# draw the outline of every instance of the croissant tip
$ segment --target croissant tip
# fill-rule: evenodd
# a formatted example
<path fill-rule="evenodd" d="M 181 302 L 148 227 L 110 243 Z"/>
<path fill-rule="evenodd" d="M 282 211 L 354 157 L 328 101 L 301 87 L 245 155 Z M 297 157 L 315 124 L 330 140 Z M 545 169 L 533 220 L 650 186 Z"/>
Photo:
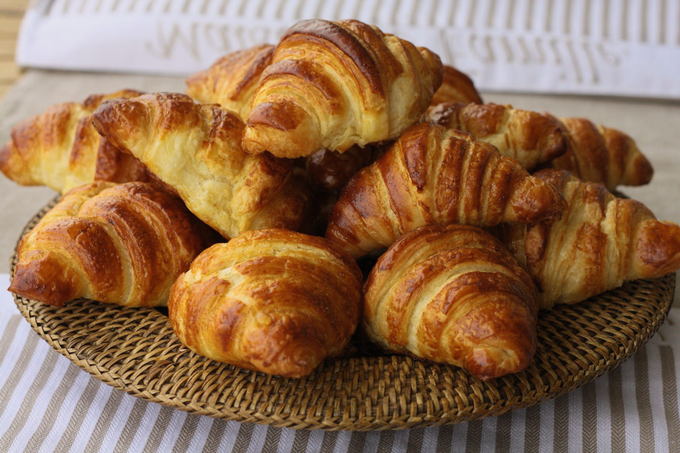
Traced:
<path fill-rule="evenodd" d="M 526 368 L 529 364 L 533 354 L 529 354 L 521 350 L 515 350 L 499 348 L 493 348 L 493 353 L 488 346 L 481 348 L 476 348 L 472 351 L 471 356 L 466 363 L 466 367 L 474 376 L 483 381 L 500 377 L 505 375 L 519 372 Z"/>
<path fill-rule="evenodd" d="M 323 355 L 319 353 L 319 350 L 312 345 L 308 345 L 303 340 L 303 343 L 293 347 L 294 353 L 289 359 L 289 361 L 283 363 L 283 367 L 286 371 L 278 374 L 288 377 L 295 378 L 301 378 L 310 374 L 316 369 L 323 360 Z"/>
<path fill-rule="evenodd" d="M 65 266 L 60 257 L 50 252 L 39 250 L 22 251 L 24 240 L 19 249 L 19 261 L 15 267 L 13 276 L 8 290 L 21 296 L 57 306 L 62 306 L 67 302 L 80 297 L 79 288 L 71 270 Z"/>
<path fill-rule="evenodd" d="M 549 134 L 544 149 L 545 156 L 544 157 L 546 162 L 552 161 L 568 152 L 570 148 L 570 144 L 565 132 L 559 126 L 554 129 L 553 133 Z"/>
<path fill-rule="evenodd" d="M 284 340 L 275 331 L 262 331 L 257 334 L 268 337 L 259 343 L 252 345 L 250 362 L 256 369 L 271 374 L 291 378 L 301 378 L 310 374 L 316 369 L 323 360 L 325 355 L 320 344 L 307 337 L 288 338 Z"/>
<path fill-rule="evenodd" d="M 680 269 L 680 225 L 670 222 L 654 220 L 650 220 L 643 226 L 638 240 L 636 246 L 641 260 L 645 267 L 645 277 L 659 277 L 676 271 Z"/>
<path fill-rule="evenodd" d="M 652 165 L 646 156 L 640 153 L 637 158 L 632 163 L 633 168 L 631 172 L 633 176 L 632 180 L 628 184 L 637 186 L 641 185 L 645 185 L 651 182 L 654 174 L 654 170 Z"/>
<path fill-rule="evenodd" d="M 144 123 L 147 112 L 146 106 L 141 102 L 136 102 L 137 97 L 130 99 L 118 99 L 108 100 L 102 103 L 94 112 L 91 117 L 93 126 L 101 136 L 105 138 L 111 145 L 123 151 L 130 152 L 122 142 L 121 137 L 129 137 L 136 131 L 140 130 Z"/>
<path fill-rule="evenodd" d="M 104 137 L 106 137 L 106 127 L 108 123 L 112 122 L 113 118 L 111 117 L 113 109 L 112 102 L 107 101 L 100 105 L 93 113 L 91 117 L 92 119 L 92 123 L 96 130 Z"/>
<path fill-rule="evenodd" d="M 46 303 L 55 306 L 62 306 L 68 301 L 76 298 L 73 292 L 71 285 L 58 278 L 50 278 L 54 275 L 47 276 L 43 275 L 38 268 L 45 268 L 44 263 L 32 262 L 27 265 L 17 265 L 14 276 L 7 290 L 20 296 Z"/>
<path fill-rule="evenodd" d="M 495 337 L 495 341 L 489 342 L 473 349 L 469 354 L 466 361 L 466 368 L 476 377 L 482 380 L 487 380 L 522 371 L 530 365 L 536 348 L 536 337 L 530 329 L 521 328 L 517 330 L 509 330 L 501 332 Z"/>

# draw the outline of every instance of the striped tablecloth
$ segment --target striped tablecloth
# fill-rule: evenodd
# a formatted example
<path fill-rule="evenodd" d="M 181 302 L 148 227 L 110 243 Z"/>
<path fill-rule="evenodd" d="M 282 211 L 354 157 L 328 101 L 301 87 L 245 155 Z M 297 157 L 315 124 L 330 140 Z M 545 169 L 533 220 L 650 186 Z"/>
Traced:
<path fill-rule="evenodd" d="M 578 390 L 527 409 L 513 411 L 502 416 L 449 426 L 386 432 L 349 432 L 297 431 L 244 423 L 228 422 L 190 414 L 139 399 L 101 383 L 54 351 L 33 332 L 17 311 L 9 293 L 3 290 L 0 294 L 0 452 L 102 451 L 109 452 L 147 451 L 154 452 L 214 451 L 227 452 L 379 452 L 520 451 L 680 451 L 680 418 L 678 412 L 678 385 L 680 337 L 676 324 L 680 319 L 680 309 L 674 309 L 659 333 L 637 354 L 620 367 Z M 0 274 L 0 288 L 7 288 L 8 274 Z"/>

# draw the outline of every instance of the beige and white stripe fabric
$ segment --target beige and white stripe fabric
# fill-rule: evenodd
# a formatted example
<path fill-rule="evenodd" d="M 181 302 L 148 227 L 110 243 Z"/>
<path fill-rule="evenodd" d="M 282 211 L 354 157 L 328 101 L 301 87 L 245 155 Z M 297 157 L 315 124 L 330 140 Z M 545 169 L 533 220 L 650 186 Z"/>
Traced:
<path fill-rule="evenodd" d="M 35 0 L 27 13 L 19 39 L 17 59 L 21 65 L 45 68 L 134 72 L 183 75 L 203 69 L 223 54 L 265 42 L 275 42 L 286 29 L 300 19 L 321 18 L 333 20 L 355 18 L 378 26 L 437 52 L 444 61 L 470 73 L 479 87 L 486 90 L 604 94 L 680 98 L 680 2 L 674 0 L 236 0 Z"/>
<path fill-rule="evenodd" d="M 659 333 L 638 353 L 620 367 L 577 390 L 530 408 L 513 411 L 502 416 L 461 424 L 410 430 L 375 432 L 348 432 L 298 431 L 245 423 L 229 422 L 183 412 L 139 399 L 101 383 L 54 351 L 33 332 L 17 311 L 9 294 L 4 290 L 0 294 L 0 452 L 186 452 L 386 452 L 518 451 L 539 452 L 680 451 L 680 418 L 678 404 L 678 378 L 680 371 L 680 334 L 677 330 L 680 309 L 674 309 Z M 0 274 L 0 287 L 7 288 L 7 274 Z"/>

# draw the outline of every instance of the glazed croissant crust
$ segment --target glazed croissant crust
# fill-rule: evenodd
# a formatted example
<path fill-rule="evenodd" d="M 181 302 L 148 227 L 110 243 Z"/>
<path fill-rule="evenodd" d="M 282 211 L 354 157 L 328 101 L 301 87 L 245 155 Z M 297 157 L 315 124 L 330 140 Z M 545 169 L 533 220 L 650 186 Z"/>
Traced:
<path fill-rule="evenodd" d="M 463 367 L 479 378 L 486 379 L 520 371 L 528 365 L 536 349 L 536 328 L 538 305 L 535 288 L 530 276 L 495 238 L 479 228 L 459 225 L 437 226 L 432 225 L 420 228 L 405 235 L 396 242 L 379 258 L 365 285 L 364 324 L 369 337 L 389 350 L 402 353 L 409 352 L 419 357 Z"/>
<path fill-rule="evenodd" d="M 343 152 L 355 144 L 360 145 L 394 138 L 420 118 L 441 82 L 441 62 L 435 54 L 392 35 L 382 33 L 378 28 L 353 20 L 334 22 L 316 19 L 299 22 L 287 31 L 273 52 L 271 65 L 264 70 L 254 94 L 243 141 L 245 149 L 252 154 L 268 151 L 277 156 L 290 158 L 309 155 L 322 148 Z"/>
<path fill-rule="evenodd" d="M 325 239 L 279 229 L 249 231 L 225 244 L 217 244 L 203 252 L 173 286 L 169 304 L 169 315 L 173 328 L 182 342 L 196 352 L 212 359 L 263 372 L 291 377 L 300 377 L 311 373 L 324 358 L 338 354 L 347 344 L 359 321 L 361 294 L 361 273 L 352 259 L 336 250 Z"/>
<path fill-rule="evenodd" d="M 401 235 L 423 225 L 456 223 L 480 226 L 493 226 L 502 222 L 531 223 L 558 216 L 563 206 L 563 200 L 556 190 L 541 180 L 530 176 L 516 161 L 502 156 L 490 145 L 477 141 L 463 132 L 424 123 L 411 128 L 377 161 L 359 172 L 346 186 L 332 213 L 326 236 L 336 242 L 348 253 L 356 257 L 368 254 L 390 245 Z"/>
<path fill-rule="evenodd" d="M 237 113 L 242 120 L 247 116 L 252 98 L 262 72 L 271 63 L 274 46 L 269 44 L 263 44 L 239 51 L 233 52 L 219 59 L 208 69 L 193 75 L 187 79 L 187 94 L 202 103 L 219 103 L 222 107 Z"/>
<path fill-rule="evenodd" d="M 92 125 L 91 115 L 100 104 L 109 99 L 134 97 L 142 93 L 132 90 L 122 90 L 111 94 L 90 96 L 82 103 L 65 103 L 52 106 L 43 113 L 27 120 L 13 128 L 10 141 L 0 150 L 0 169 L 9 178 L 23 185 L 46 185 L 59 192 L 65 192 L 74 187 L 97 180 L 120 182 L 149 180 L 150 176 L 143 165 L 133 157 L 121 152 L 100 137 Z"/>
<path fill-rule="evenodd" d="M 569 149 L 569 138 L 565 128 L 558 119 L 548 114 L 516 109 L 509 105 L 481 104 L 444 103 L 430 107 L 424 116 L 424 120 L 449 128 L 458 129 L 469 133 L 476 139 L 495 146 L 502 155 L 516 159 L 526 170 L 531 170 L 540 165 L 550 161 L 563 154 Z"/>
<path fill-rule="evenodd" d="M 194 214 L 227 238 L 233 237 L 246 230 L 276 227 L 295 229 L 300 228 L 305 209 L 306 195 L 301 182 L 294 178 L 292 162 L 274 158 L 268 154 L 253 156 L 243 152 L 241 146 L 243 124 L 236 115 L 215 105 L 203 105 L 196 103 L 188 96 L 180 94 L 157 93 L 126 100 L 115 100 L 101 106 L 94 114 L 94 124 L 99 132 L 118 147 L 132 153 L 161 180 L 175 190 Z"/>
<path fill-rule="evenodd" d="M 601 184 L 582 182 L 568 172 L 548 169 L 535 174 L 541 179 L 552 184 L 560 190 L 567 202 L 567 207 L 560 219 L 550 222 L 545 222 L 532 226 L 515 225 L 504 228 L 503 238 L 520 262 L 525 263 L 539 286 L 542 308 L 549 308 L 557 303 L 576 303 L 603 292 L 622 285 L 624 281 L 645 278 L 655 278 L 680 269 L 680 226 L 669 222 L 660 221 L 641 203 L 631 199 L 618 198 L 609 192 Z"/>
<path fill-rule="evenodd" d="M 135 182 L 118 185 L 107 182 L 96 182 L 73 189 L 62 198 L 21 241 L 17 250 L 18 259 L 9 290 L 25 297 L 60 306 L 71 300 L 82 297 L 128 306 L 152 306 L 165 305 L 171 285 L 180 273 L 188 269 L 190 262 L 204 249 L 206 241 L 203 228 L 184 207 L 179 199 L 148 183 Z"/>

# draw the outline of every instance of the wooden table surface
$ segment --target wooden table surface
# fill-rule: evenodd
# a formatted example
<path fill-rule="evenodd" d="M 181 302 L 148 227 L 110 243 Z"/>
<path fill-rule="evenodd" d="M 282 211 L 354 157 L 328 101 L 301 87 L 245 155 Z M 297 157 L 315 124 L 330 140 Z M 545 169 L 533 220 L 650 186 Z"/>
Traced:
<path fill-rule="evenodd" d="M 21 73 L 21 69 L 16 64 L 14 60 L 17 37 L 22 17 L 28 5 L 28 0 L 0 0 L 0 97 L 2 97 L 9 87 L 14 83 Z"/>

